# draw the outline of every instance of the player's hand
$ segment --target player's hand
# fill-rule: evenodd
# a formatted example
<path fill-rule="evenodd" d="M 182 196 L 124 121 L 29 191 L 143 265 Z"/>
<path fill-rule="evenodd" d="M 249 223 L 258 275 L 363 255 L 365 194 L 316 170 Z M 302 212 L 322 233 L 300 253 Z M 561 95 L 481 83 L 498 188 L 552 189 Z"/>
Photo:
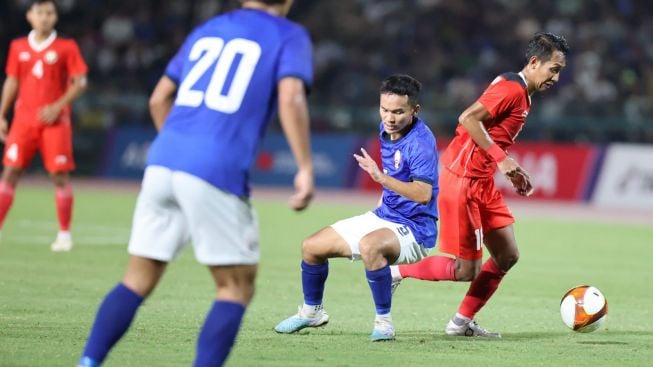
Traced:
<path fill-rule="evenodd" d="M 291 209 L 298 211 L 305 209 L 309 204 L 313 197 L 314 187 L 314 180 L 312 171 L 304 169 L 300 169 L 296 174 L 294 180 L 295 193 L 289 198 L 288 204 Z"/>
<path fill-rule="evenodd" d="M 512 157 L 508 157 L 502 161 L 497 164 L 500 170 L 511 182 L 517 193 L 522 196 L 530 196 L 534 189 L 532 184 L 530 180 L 530 176 Z"/>
<path fill-rule="evenodd" d="M 58 118 L 61 111 L 62 107 L 56 103 L 53 103 L 42 108 L 39 112 L 39 117 L 42 122 L 49 125 L 57 121 Z"/>
<path fill-rule="evenodd" d="M 8 132 L 8 123 L 7 119 L 3 116 L 0 116 L 0 141 L 4 143 L 6 140 Z"/>
<path fill-rule="evenodd" d="M 517 193 L 522 196 L 528 197 L 534 192 L 534 188 L 527 173 L 522 170 L 517 172 L 509 177 L 510 180 Z"/>
<path fill-rule="evenodd" d="M 357 161 L 360 167 L 367 172 L 374 181 L 381 184 L 384 177 L 384 175 L 379 168 L 376 162 L 375 162 L 364 148 L 361 148 L 362 155 L 352 154 Z"/>

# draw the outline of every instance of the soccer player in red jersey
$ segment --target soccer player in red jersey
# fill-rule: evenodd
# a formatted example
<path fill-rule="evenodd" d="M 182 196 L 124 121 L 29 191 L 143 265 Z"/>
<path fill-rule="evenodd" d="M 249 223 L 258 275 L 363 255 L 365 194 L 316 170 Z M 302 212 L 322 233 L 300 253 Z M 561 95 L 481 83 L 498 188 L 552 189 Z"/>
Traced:
<path fill-rule="evenodd" d="M 6 68 L 7 77 L 4 81 L 0 106 L 0 138 L 5 144 L 3 163 L 4 167 L 0 184 L 0 229 L 13 202 L 15 188 L 24 169 L 28 167 L 35 153 L 39 150 L 46 169 L 49 173 L 56 188 L 55 198 L 60 231 L 51 247 L 52 251 L 69 251 L 72 247 L 70 228 L 73 200 L 69 174 L 75 167 L 72 152 L 72 133 L 69 104 L 83 92 L 86 87 L 87 67 L 74 40 L 58 37 L 54 27 L 58 18 L 55 0 L 34 0 L 25 15 L 32 28 L 28 36 L 16 39 L 11 42 Z M 14 112 L 10 130 L 8 124 L 7 115 L 15 99 Z"/>
<path fill-rule="evenodd" d="M 402 278 L 414 278 L 427 280 L 471 281 L 470 287 L 457 312 L 445 328 L 446 335 L 465 336 L 500 337 L 500 333 L 490 332 L 478 326 L 473 319 L 497 289 L 506 272 L 518 261 L 519 253 L 513 230 L 514 219 L 502 196 L 495 187 L 493 176 L 497 168 L 507 177 L 520 195 L 528 196 L 534 191 L 529 176 L 514 159 L 508 156 L 506 151 L 515 141 L 524 124 L 530 109 L 532 93 L 549 89 L 558 81 L 561 70 L 565 67 L 569 48 L 564 38 L 550 33 L 537 33 L 529 42 L 526 53 L 526 64 L 519 73 L 505 73 L 497 77 L 479 98 L 460 115 L 456 135 L 441 158 L 443 168 L 439 177 L 440 251 L 455 256 L 430 256 L 419 262 L 391 268 L 395 288 Z M 491 257 L 482 264 L 482 244 L 486 245 Z"/>

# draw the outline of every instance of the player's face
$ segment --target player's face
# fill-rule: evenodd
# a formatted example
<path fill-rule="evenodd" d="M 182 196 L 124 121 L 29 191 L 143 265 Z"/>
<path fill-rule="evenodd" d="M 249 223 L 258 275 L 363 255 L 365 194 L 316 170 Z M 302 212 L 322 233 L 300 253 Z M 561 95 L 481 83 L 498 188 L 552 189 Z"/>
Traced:
<path fill-rule="evenodd" d="M 46 3 L 35 4 L 28 10 L 27 15 L 27 19 L 33 29 L 37 31 L 37 32 L 48 33 L 52 31 L 57 21 L 57 14 L 56 9 L 53 3 L 49 2 L 44 2 Z"/>
<path fill-rule="evenodd" d="M 394 140 L 400 138 L 405 128 L 411 124 L 415 115 L 419 110 L 419 105 L 414 106 L 410 104 L 409 99 L 407 95 L 401 95 L 386 93 L 380 94 L 380 114 L 384 127 L 385 132 Z"/>
<path fill-rule="evenodd" d="M 535 86 L 537 91 L 543 91 L 550 88 L 559 81 L 560 72 L 566 65 L 565 55 L 560 51 L 555 50 L 550 59 L 545 62 L 537 60 L 534 65 L 534 76 Z"/>

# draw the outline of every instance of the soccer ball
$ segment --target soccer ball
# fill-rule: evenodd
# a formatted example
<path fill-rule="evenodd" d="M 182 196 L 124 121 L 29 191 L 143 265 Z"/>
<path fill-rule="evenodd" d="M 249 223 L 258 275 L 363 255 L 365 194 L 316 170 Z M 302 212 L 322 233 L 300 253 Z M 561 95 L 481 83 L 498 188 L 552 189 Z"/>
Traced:
<path fill-rule="evenodd" d="M 608 311 L 607 301 L 602 293 L 596 287 L 585 285 L 581 285 L 573 288 L 566 292 L 561 301 L 560 306 L 560 311 L 564 324 L 573 330 L 579 332 L 588 333 L 596 330 L 604 324 Z"/>

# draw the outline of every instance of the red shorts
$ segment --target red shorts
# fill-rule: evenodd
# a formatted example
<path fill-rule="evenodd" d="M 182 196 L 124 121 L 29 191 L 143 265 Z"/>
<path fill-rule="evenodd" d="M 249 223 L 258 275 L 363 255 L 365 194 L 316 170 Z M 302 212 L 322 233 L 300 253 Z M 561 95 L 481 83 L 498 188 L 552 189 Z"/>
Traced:
<path fill-rule="evenodd" d="M 63 118 L 59 121 L 49 126 L 40 122 L 13 121 L 6 141 L 3 160 L 4 166 L 27 168 L 31 162 L 37 150 L 39 150 L 46 170 L 51 173 L 70 172 L 75 168 L 72 145 L 72 128 L 69 118 Z"/>
<path fill-rule="evenodd" d="M 483 235 L 494 229 L 501 228 L 511 224 L 515 221 L 501 194 L 495 187 L 493 177 L 483 178 L 473 178 L 461 177 L 444 168 L 439 177 L 439 188 L 438 203 L 440 227 L 439 234 L 439 247 L 440 251 L 468 260 L 482 259 L 482 251 Z"/>

